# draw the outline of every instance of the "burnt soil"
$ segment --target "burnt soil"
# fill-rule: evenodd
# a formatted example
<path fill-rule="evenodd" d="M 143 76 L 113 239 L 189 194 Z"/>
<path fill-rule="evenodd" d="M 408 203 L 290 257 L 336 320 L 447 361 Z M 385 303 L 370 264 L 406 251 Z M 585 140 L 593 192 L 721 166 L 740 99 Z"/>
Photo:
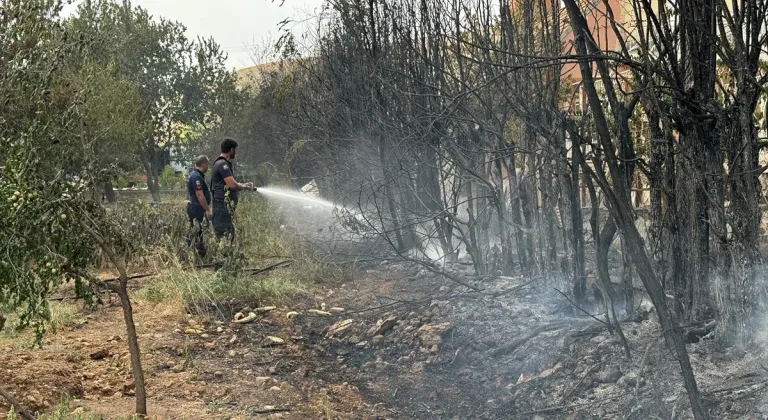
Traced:
<path fill-rule="evenodd" d="M 228 315 L 243 309 L 235 303 L 225 316 L 193 316 L 180 313 L 164 303 L 154 304 L 137 300 L 135 310 L 148 388 L 151 418 L 336 419 L 683 419 L 691 417 L 677 364 L 662 339 L 653 311 L 642 312 L 622 325 L 632 354 L 628 360 L 620 340 L 597 321 L 572 308 L 555 289 L 561 287 L 556 280 L 499 277 L 471 283 L 482 291 L 474 291 L 407 264 L 388 262 L 360 270 L 344 283 L 316 284 L 314 295 L 296 298 L 246 324 L 234 324 Z M 34 411 L 51 411 L 63 393 L 71 396 L 70 410 L 98 413 L 109 419 L 130 415 L 134 404 L 129 362 L 120 307 L 108 304 L 91 311 L 84 311 L 74 324 L 46 337 L 44 349 L 30 350 L 0 339 L 0 385 Z M 768 419 L 768 355 L 760 345 L 744 351 L 716 349 L 713 340 L 705 339 L 688 346 L 705 403 L 716 419 Z M 462 267 L 456 274 L 469 277 L 468 267 Z M 755 343 L 768 343 L 763 335 L 755 337 Z M 308 312 L 323 309 L 334 314 Z M 144 278 L 142 285 L 158 279 Z M 288 318 L 292 310 L 300 315 Z"/>

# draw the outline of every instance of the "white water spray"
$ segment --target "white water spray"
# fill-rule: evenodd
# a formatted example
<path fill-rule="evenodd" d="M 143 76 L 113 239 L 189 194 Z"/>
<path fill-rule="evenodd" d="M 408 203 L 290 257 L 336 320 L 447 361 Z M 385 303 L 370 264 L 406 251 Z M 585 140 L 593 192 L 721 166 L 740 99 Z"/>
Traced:
<path fill-rule="evenodd" d="M 256 191 L 264 196 L 271 197 L 278 196 L 284 199 L 308 202 L 314 204 L 330 208 L 336 207 L 334 203 L 321 199 L 312 197 L 300 192 L 280 188 L 268 187 L 260 187 Z"/>

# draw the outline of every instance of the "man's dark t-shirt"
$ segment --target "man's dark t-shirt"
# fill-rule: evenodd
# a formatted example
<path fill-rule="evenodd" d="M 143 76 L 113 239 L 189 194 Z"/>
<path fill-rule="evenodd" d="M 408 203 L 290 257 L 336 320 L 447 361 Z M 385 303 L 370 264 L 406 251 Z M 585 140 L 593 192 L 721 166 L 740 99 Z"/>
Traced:
<path fill-rule="evenodd" d="M 211 194 L 208 186 L 206 183 L 204 174 L 197 169 L 195 169 L 190 173 L 187 185 L 189 200 L 191 204 L 191 209 L 195 210 L 196 213 L 204 214 L 204 210 L 200 204 L 196 195 L 196 191 L 202 191 L 206 201 L 210 206 L 211 202 Z"/>
<path fill-rule="evenodd" d="M 213 195 L 213 201 L 223 203 L 225 199 L 227 189 L 225 180 L 227 177 L 234 176 L 234 168 L 231 162 L 221 156 L 217 158 L 212 167 L 211 187 Z M 236 204 L 238 200 L 238 191 L 232 189 L 229 193 L 230 200 Z"/>

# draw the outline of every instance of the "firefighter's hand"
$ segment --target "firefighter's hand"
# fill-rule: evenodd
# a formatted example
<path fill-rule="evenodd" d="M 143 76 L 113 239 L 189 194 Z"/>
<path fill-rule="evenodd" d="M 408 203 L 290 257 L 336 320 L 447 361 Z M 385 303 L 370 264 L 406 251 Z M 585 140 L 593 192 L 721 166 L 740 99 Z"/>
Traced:
<path fill-rule="evenodd" d="M 213 215 L 212 212 L 213 211 L 209 208 L 205 213 L 206 218 L 209 220 L 211 220 Z"/>

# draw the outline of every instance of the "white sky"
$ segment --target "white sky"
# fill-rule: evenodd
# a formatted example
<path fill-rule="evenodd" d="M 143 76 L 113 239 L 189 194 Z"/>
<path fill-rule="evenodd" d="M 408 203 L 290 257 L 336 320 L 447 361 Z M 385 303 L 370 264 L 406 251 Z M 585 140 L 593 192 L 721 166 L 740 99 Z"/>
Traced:
<path fill-rule="evenodd" d="M 155 17 L 162 17 L 180 22 L 187 27 L 187 36 L 192 39 L 198 36 L 208 37 L 212 36 L 228 55 L 227 66 L 237 68 L 247 67 L 255 64 L 253 46 L 264 46 L 266 41 L 273 42 L 279 35 L 278 24 L 286 18 L 292 18 L 298 22 L 290 26 L 298 35 L 313 24 L 308 21 L 319 13 L 324 0 L 287 0 L 280 6 L 282 0 L 133 0 L 131 4 L 143 7 Z M 64 14 L 69 14 L 75 10 L 75 6 L 66 6 Z M 75 0 L 75 5 L 81 1 Z"/>

